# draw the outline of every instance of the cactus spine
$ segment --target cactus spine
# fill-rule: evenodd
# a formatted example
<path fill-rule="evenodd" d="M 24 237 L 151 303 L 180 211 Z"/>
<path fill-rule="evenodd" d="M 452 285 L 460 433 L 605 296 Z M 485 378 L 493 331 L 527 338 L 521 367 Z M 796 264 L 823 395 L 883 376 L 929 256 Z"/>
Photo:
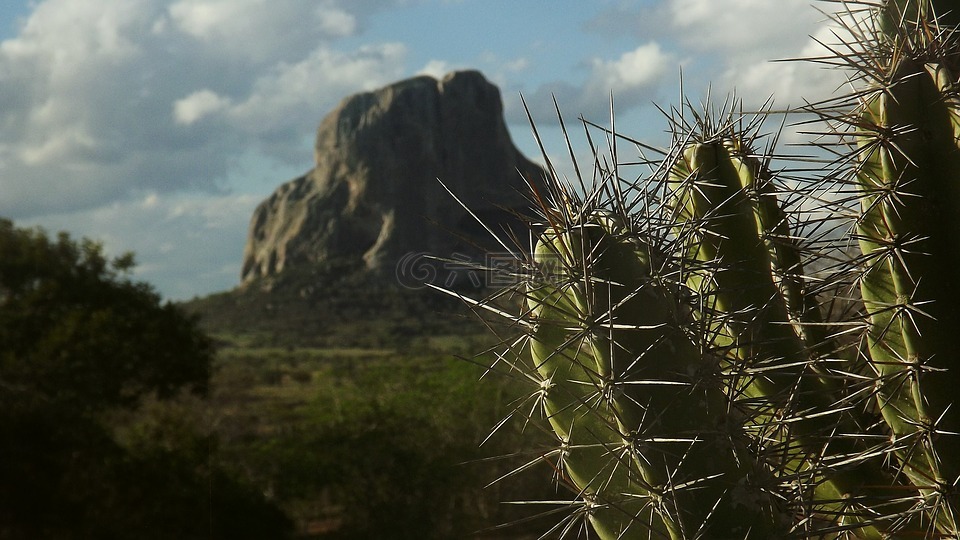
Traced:
<path fill-rule="evenodd" d="M 837 436 L 835 432 L 858 433 L 862 428 L 848 415 L 835 380 L 817 362 L 830 345 L 818 327 L 819 309 L 805 291 L 798 247 L 793 242 L 786 219 L 772 191 L 770 177 L 742 139 L 728 139 L 694 143 L 686 146 L 669 174 L 681 237 L 685 236 L 688 286 L 698 295 L 698 311 L 707 333 L 703 339 L 720 352 L 734 402 L 750 414 L 761 453 L 779 476 L 804 478 L 797 503 L 813 515 L 828 513 L 843 515 L 841 527 L 855 529 L 862 538 L 881 538 L 882 519 L 868 515 L 860 505 L 863 498 L 880 499 L 892 481 L 883 475 L 877 465 L 859 457 L 869 450 L 850 437 Z M 841 468 L 833 465 L 840 460 L 846 464 Z"/>
<path fill-rule="evenodd" d="M 773 499 L 748 483 L 760 471 L 738 461 L 737 452 L 747 453 L 742 443 L 731 436 L 734 431 L 713 365 L 680 329 L 683 315 L 665 286 L 656 279 L 655 250 L 628 233 L 610 215 L 598 215 L 585 222 L 548 229 L 537 244 L 534 261 L 546 270 L 544 281 L 534 281 L 527 297 L 535 327 L 530 342 L 531 359 L 542 379 L 544 412 L 558 437 L 566 473 L 589 502 L 588 518 L 603 538 L 647 538 L 654 532 L 677 540 L 707 534 L 712 538 L 740 538 L 749 533 L 771 535 L 779 524 Z"/>
<path fill-rule="evenodd" d="M 960 357 L 955 344 L 960 322 L 960 219 L 960 129 L 958 1 L 889 0 L 880 4 L 855 1 L 872 15 L 849 28 L 857 40 L 842 61 L 861 70 L 854 77 L 864 89 L 811 109 L 840 130 L 841 146 L 850 152 L 824 167 L 822 178 L 794 185 L 768 168 L 774 149 L 757 156 L 758 123 L 744 129 L 740 115 L 699 113 L 695 123 L 674 120 L 675 142 L 639 181 L 625 181 L 613 150 L 609 168 L 597 157 L 599 183 L 581 197 L 554 177 L 548 194 L 537 193 L 542 218 L 533 255 L 516 290 L 525 305 L 517 320 L 530 329 L 517 362 L 537 384 L 531 392 L 559 444 L 546 455 L 576 498 L 574 517 L 583 517 L 600 539 L 863 538 L 960 538 L 960 412 L 953 406 L 960 383 Z M 792 201 L 825 209 L 858 214 L 846 239 L 802 239 L 821 224 L 780 200 L 779 193 L 790 193 Z M 823 310 L 821 302 L 858 288 L 847 311 Z M 860 253 L 830 264 L 810 265 L 837 256 L 845 244 L 857 244 Z M 838 187 L 831 195 L 818 192 L 824 184 Z M 576 528 L 557 527 L 564 538 Z"/>
<path fill-rule="evenodd" d="M 870 362 L 877 376 L 876 391 L 878 406 L 895 442 L 901 470 L 927 500 L 935 521 L 945 533 L 957 534 L 957 457 L 960 453 L 957 437 L 937 434 L 960 432 L 960 412 L 950 406 L 960 383 L 960 371 L 954 342 L 960 318 L 955 264 L 960 263 L 956 214 L 960 208 L 960 150 L 957 146 L 958 107 L 955 79 L 949 66 L 957 61 L 958 50 L 954 36 L 937 29 L 938 24 L 922 17 L 918 23 L 905 23 L 918 31 L 896 36 L 885 67 L 888 75 L 881 86 L 863 101 L 858 141 L 860 162 L 855 174 L 862 194 L 862 215 L 856 228 L 863 257 L 862 294 L 868 317 L 867 343 Z M 891 3 L 886 14 L 904 12 L 907 20 L 911 10 Z M 923 2 L 921 12 L 933 11 L 929 3 Z M 916 39 L 902 39 L 912 33 Z"/>

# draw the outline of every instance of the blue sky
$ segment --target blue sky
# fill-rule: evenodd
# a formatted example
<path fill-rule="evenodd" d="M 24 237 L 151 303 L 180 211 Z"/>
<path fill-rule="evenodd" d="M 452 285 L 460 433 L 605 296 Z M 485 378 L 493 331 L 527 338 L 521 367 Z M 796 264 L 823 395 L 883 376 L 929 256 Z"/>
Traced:
<path fill-rule="evenodd" d="M 553 119 L 553 95 L 570 121 L 580 115 L 605 123 L 610 93 L 615 96 L 618 130 L 654 143 L 663 143 L 666 124 L 652 104 L 677 105 L 680 67 L 686 91 L 696 100 L 712 85 L 714 94 L 736 91 L 749 105 L 775 94 L 779 106 L 825 97 L 843 80 L 838 74 L 797 63 L 772 63 L 767 60 L 820 53 L 809 35 L 830 36 L 822 15 L 805 0 L 394 0 L 7 0 L 0 7 L 0 215 L 18 223 L 100 239 L 111 253 L 137 252 L 137 277 L 152 283 L 169 299 L 184 299 L 237 286 L 248 220 L 255 205 L 282 183 L 312 167 L 312 137 L 322 117 L 345 96 L 421 73 L 440 75 L 453 69 L 478 69 L 501 88 L 513 140 L 529 157 L 538 157 L 518 97 L 524 95 L 553 152 L 563 153 Z"/>

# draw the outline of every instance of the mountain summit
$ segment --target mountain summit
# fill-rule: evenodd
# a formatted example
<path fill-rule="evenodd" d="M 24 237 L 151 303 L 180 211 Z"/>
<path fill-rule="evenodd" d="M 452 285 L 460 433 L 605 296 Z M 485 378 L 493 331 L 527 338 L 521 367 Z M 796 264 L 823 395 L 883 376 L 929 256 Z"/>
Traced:
<path fill-rule="evenodd" d="M 257 207 L 252 218 L 243 260 L 242 279 L 244 286 L 263 278 L 273 278 L 292 268 L 308 268 L 336 264 L 364 273 L 393 278 L 404 261 L 423 253 L 456 258 L 479 256 L 492 246 L 489 233 L 445 190 L 441 182 L 496 233 L 518 222 L 512 211 L 528 209 L 527 182 L 540 183 L 545 172 L 515 149 L 504 123 L 500 91 L 477 71 L 457 71 L 438 79 L 420 76 L 346 98 L 320 123 L 315 144 L 315 167 L 306 174 L 284 184 Z"/>

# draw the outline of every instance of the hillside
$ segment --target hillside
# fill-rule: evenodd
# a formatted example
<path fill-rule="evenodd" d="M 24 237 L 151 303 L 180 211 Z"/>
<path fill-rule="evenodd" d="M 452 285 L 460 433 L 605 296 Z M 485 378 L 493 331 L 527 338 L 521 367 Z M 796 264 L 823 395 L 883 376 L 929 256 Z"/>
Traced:
<path fill-rule="evenodd" d="M 188 311 L 200 316 L 202 326 L 213 335 L 228 341 L 232 336 L 243 335 L 248 342 L 259 345 L 273 345 L 319 347 L 392 347 L 418 337 L 450 334 L 464 336 L 486 333 L 484 328 L 461 301 L 430 289 L 407 289 L 395 283 L 383 282 L 350 270 L 349 266 L 326 265 L 312 270 L 291 270 L 265 288 L 261 282 L 186 302 L 181 305 Z"/>

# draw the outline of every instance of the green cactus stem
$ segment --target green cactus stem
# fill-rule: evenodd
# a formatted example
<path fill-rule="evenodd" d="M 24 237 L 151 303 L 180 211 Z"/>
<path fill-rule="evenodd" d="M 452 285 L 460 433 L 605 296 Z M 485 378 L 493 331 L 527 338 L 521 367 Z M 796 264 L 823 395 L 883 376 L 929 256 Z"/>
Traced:
<path fill-rule="evenodd" d="M 588 518 L 601 539 L 644 538 L 661 534 L 676 540 L 698 537 L 724 539 L 742 538 L 749 533 L 772 538 L 782 523 L 771 497 L 749 482 L 759 481 L 743 446 L 737 443 L 735 420 L 728 415 L 724 396 L 709 361 L 681 330 L 677 302 L 652 276 L 650 249 L 632 237 L 626 238 L 612 219 L 608 217 L 545 232 L 535 251 L 535 260 L 547 271 L 545 280 L 532 286 L 527 299 L 535 326 L 530 343 L 531 358 L 543 381 L 543 407 L 562 444 L 565 471 L 593 508 Z"/>
<path fill-rule="evenodd" d="M 960 386 L 960 366 L 957 362 L 956 340 L 960 322 L 960 290 L 957 270 L 960 266 L 960 153 L 957 147 L 958 108 L 953 79 L 944 65 L 926 64 L 905 57 L 897 59 L 888 85 L 866 100 L 860 124 L 860 165 L 856 174 L 862 193 L 863 213 L 857 227 L 864 268 L 860 287 L 870 322 L 867 335 L 870 361 L 878 376 L 876 392 L 880 409 L 898 447 L 903 473 L 922 491 L 943 533 L 957 535 L 957 458 L 960 454 L 960 413 L 952 404 Z"/>
<path fill-rule="evenodd" d="M 862 433 L 864 428 L 848 415 L 838 383 L 816 363 L 830 346 L 815 323 L 821 321 L 816 302 L 804 289 L 799 253 L 769 185 L 769 177 L 754 159 L 746 155 L 740 142 L 714 140 L 687 145 L 672 169 L 670 183 L 674 193 L 678 235 L 686 240 L 687 283 L 700 299 L 699 313 L 703 322 L 706 341 L 725 354 L 722 369 L 730 378 L 732 394 L 750 413 L 758 430 L 757 436 L 769 446 L 766 454 L 775 456 L 772 466 L 780 475 L 808 477 L 809 493 L 800 494 L 805 506 L 822 519 L 831 519 L 863 538 L 881 538 L 893 525 L 894 519 L 871 511 L 869 506 L 898 497 L 891 478 L 883 474 L 878 463 L 868 460 L 869 450 L 856 438 L 840 434 Z"/>
<path fill-rule="evenodd" d="M 732 156 L 746 152 L 739 140 L 728 140 L 731 158 L 735 163 L 743 192 L 753 208 L 756 230 L 767 250 L 770 263 L 770 270 L 774 282 L 778 287 L 794 331 L 801 340 L 811 357 L 832 353 L 831 342 L 825 329 L 824 322 L 816 296 L 808 290 L 804 278 L 804 267 L 800 251 L 790 227 L 786 214 L 780 206 L 772 178 L 758 159 L 752 158 L 743 159 Z"/>

